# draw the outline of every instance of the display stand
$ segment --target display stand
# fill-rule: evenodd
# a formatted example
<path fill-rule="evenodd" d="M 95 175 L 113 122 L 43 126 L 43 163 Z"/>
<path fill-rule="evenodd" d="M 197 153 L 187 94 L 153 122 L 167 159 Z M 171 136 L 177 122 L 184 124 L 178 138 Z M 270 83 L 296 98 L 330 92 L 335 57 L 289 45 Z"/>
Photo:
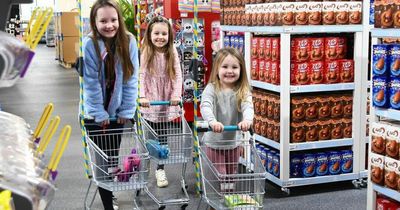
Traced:
<path fill-rule="evenodd" d="M 206 71 L 205 72 L 205 81 L 204 79 L 205 85 L 208 80 L 211 71 L 212 63 L 212 51 L 211 47 L 212 39 L 211 41 L 212 33 L 212 22 L 220 19 L 220 13 L 204 12 L 198 12 L 198 19 L 204 19 L 204 34 L 203 32 L 204 40 L 204 45 L 205 59 L 209 62 L 205 66 Z M 175 20 L 182 18 L 193 18 L 193 13 L 183 13 L 178 10 L 178 1 L 168 0 L 164 0 L 164 17 Z M 193 122 L 194 118 L 194 112 L 193 103 L 192 102 L 188 103 L 184 103 L 185 117 L 188 122 Z M 197 112 L 200 113 L 200 111 Z"/>
<path fill-rule="evenodd" d="M 372 172 L 368 174 L 368 179 L 367 202 L 367 210 L 373 210 L 377 209 L 377 194 L 385 196 L 398 202 L 400 202 L 400 191 L 394 190 L 384 186 L 379 185 L 371 181 Z M 392 121 L 397 124 L 400 120 L 400 111 L 389 108 L 379 108 L 372 106 L 372 93 L 373 95 L 372 86 L 372 76 L 371 77 L 371 100 L 370 123 L 379 122 L 384 119 Z M 372 48 L 373 45 L 380 44 L 380 38 L 400 38 L 400 29 L 396 28 L 395 30 L 394 28 L 388 29 L 372 28 L 370 30 L 372 39 L 370 47 Z M 372 65 L 373 56 L 372 58 L 373 50 L 371 56 L 371 76 L 373 74 Z M 372 151 L 372 143 L 370 143 L 368 149 L 370 155 Z M 369 170 L 372 171 L 371 161 L 369 161 L 368 166 Z M 371 137 L 371 131 L 369 141 L 372 142 Z M 388 156 L 384 156 L 385 159 Z"/>
<path fill-rule="evenodd" d="M 256 134 L 255 139 L 271 148 L 278 150 L 280 164 L 279 165 L 280 173 L 278 177 L 271 174 L 267 174 L 267 179 L 272 182 L 281 187 L 283 192 L 290 193 L 289 188 L 293 187 L 342 181 L 348 181 L 352 180 L 354 185 L 358 187 L 362 184 L 361 179 L 362 179 L 361 172 L 365 170 L 364 164 L 365 158 L 365 121 L 360 121 L 365 114 L 365 101 L 360 99 L 366 94 L 362 90 L 366 90 L 364 82 L 365 70 L 365 55 L 362 51 L 367 51 L 364 45 L 365 41 L 365 34 L 363 25 L 335 25 L 279 26 L 234 26 L 222 25 L 221 30 L 225 32 L 231 32 L 233 31 L 245 33 L 245 60 L 251 61 L 251 39 L 256 35 L 275 35 L 280 37 L 280 67 L 281 71 L 280 82 L 280 86 L 258 81 L 250 81 L 253 87 L 272 92 L 280 96 L 280 125 L 279 143 Z M 354 83 L 346 83 L 296 86 L 292 85 L 290 80 L 291 58 L 291 40 L 293 36 L 298 35 L 314 34 L 321 33 L 327 34 L 338 33 L 346 33 L 351 34 L 354 38 L 354 45 L 348 49 L 354 49 L 352 52 L 354 63 Z M 352 138 L 346 138 L 333 140 L 298 143 L 290 143 L 290 121 L 291 99 L 294 94 L 303 94 L 334 91 L 352 91 L 353 99 L 352 128 Z M 317 176 L 305 178 L 290 178 L 290 159 L 292 152 L 299 151 L 313 151 L 324 148 L 332 148 L 345 147 L 351 147 L 353 154 L 353 172 L 336 175 Z M 250 78 L 251 63 L 246 62 L 246 67 Z M 369 10 L 363 9 L 363 16 L 368 16 Z M 224 40 L 222 34 L 221 39 L 222 44 Z M 363 104 L 364 108 L 360 108 Z"/>

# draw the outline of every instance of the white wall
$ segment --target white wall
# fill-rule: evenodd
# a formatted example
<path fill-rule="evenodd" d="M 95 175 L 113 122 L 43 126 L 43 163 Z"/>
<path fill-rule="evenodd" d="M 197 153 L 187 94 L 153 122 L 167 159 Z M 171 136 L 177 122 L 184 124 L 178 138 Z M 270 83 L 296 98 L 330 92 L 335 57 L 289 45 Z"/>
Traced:
<path fill-rule="evenodd" d="M 29 20 L 31 16 L 31 13 L 35 7 L 53 7 L 55 12 L 56 11 L 70 11 L 78 8 L 77 0 L 34 0 L 34 2 L 30 4 L 21 4 L 21 19 L 24 20 Z M 90 13 L 90 8 L 92 4 L 93 4 L 95 0 L 81 0 L 82 4 L 82 16 L 88 18 Z"/>

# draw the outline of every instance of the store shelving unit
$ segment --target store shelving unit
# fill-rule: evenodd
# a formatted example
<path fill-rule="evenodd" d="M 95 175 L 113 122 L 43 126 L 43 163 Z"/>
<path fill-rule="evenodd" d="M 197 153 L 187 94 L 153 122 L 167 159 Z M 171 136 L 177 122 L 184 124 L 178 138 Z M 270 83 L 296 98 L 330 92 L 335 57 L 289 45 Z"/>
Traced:
<path fill-rule="evenodd" d="M 360 75 L 359 75 L 361 79 L 360 84 L 360 104 L 358 104 L 360 111 L 360 116 L 358 120 L 361 125 L 359 129 L 360 137 L 358 144 L 360 148 L 360 156 L 358 164 L 359 166 L 359 177 L 361 186 L 365 186 L 367 183 L 366 178 L 368 178 L 368 170 L 365 166 L 367 150 L 366 146 L 369 142 L 369 136 L 366 136 L 367 129 L 366 125 L 369 120 L 369 116 L 367 116 L 367 100 L 368 90 L 371 86 L 371 82 L 368 77 L 369 49 L 369 44 L 371 25 L 369 25 L 369 21 L 370 1 L 363 1 L 363 26 L 362 24 L 363 30 L 363 46 L 361 54 L 362 65 Z"/>
<path fill-rule="evenodd" d="M 360 187 L 362 175 L 365 177 L 366 172 L 361 173 L 361 169 L 364 170 L 365 152 L 365 124 L 360 122 L 361 116 L 365 114 L 366 107 L 362 108 L 362 94 L 366 94 L 362 89 L 366 84 L 365 64 L 368 54 L 363 53 L 364 49 L 368 45 L 365 39 L 364 25 L 305 26 L 231 26 L 223 25 L 220 30 L 230 32 L 244 32 L 245 36 L 245 60 L 250 62 L 251 58 L 251 39 L 253 35 L 279 35 L 280 39 L 280 67 L 281 71 L 280 86 L 258 81 L 251 81 L 251 85 L 257 88 L 274 92 L 280 95 L 280 141 L 279 143 L 256 134 L 254 137 L 256 141 L 267 145 L 279 151 L 280 159 L 280 175 L 278 178 L 268 173 L 266 178 L 270 181 L 281 187 L 283 192 L 290 193 L 289 187 L 301 186 L 333 182 L 351 180 L 356 187 Z M 316 33 L 350 33 L 354 34 L 354 49 L 353 53 L 355 76 L 354 83 L 294 86 L 290 84 L 290 46 L 292 35 L 314 34 Z M 290 143 L 290 102 L 292 94 L 297 93 L 328 92 L 326 91 L 353 91 L 352 138 L 304 143 Z M 345 147 L 343 146 L 352 147 L 353 155 L 353 172 L 345 174 L 305 178 L 290 178 L 290 152 L 326 148 Z M 251 63 L 246 62 L 246 68 L 250 76 Z M 369 10 L 363 8 L 363 16 L 367 16 Z M 221 44 L 223 39 L 221 35 Z"/>
<path fill-rule="evenodd" d="M 381 194 L 397 201 L 400 202 L 400 192 L 376 184 L 372 182 L 369 173 L 368 175 L 368 179 L 367 202 L 367 210 L 376 210 L 376 201 L 377 193 Z M 371 100 L 370 123 L 375 122 L 379 122 L 380 118 L 384 118 L 397 121 L 400 121 L 400 111 L 392 109 L 377 108 L 372 106 L 372 102 Z M 372 45 L 379 44 L 379 38 L 385 38 L 389 37 L 396 38 L 400 38 L 400 29 L 382 29 L 374 28 L 370 30 L 372 39 L 370 48 L 371 47 L 372 49 Z M 371 144 L 369 147 L 369 151 L 371 154 Z M 370 162 L 367 168 L 371 168 Z M 372 76 L 372 70 L 370 70 L 371 74 Z"/>

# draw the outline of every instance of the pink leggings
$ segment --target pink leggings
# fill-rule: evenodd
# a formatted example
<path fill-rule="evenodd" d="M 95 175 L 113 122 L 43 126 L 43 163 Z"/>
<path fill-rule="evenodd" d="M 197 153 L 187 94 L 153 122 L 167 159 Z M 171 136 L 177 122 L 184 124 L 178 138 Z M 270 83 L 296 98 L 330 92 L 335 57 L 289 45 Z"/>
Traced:
<path fill-rule="evenodd" d="M 237 173 L 238 164 L 241 148 L 242 147 L 237 147 L 233 149 L 228 150 L 226 149 L 215 149 L 208 147 L 206 147 L 206 152 L 207 156 L 213 164 L 214 166 L 220 174 L 232 174 Z"/>

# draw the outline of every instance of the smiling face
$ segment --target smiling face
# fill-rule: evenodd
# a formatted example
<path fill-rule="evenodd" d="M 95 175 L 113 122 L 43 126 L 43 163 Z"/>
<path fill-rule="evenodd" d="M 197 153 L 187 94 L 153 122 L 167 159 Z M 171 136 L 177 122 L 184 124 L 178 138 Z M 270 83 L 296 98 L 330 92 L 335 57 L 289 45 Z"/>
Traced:
<path fill-rule="evenodd" d="M 157 22 L 159 23 L 155 23 L 152 27 L 151 36 L 151 41 L 156 48 L 159 49 L 160 49 L 167 45 L 168 41 L 169 34 L 168 33 L 168 27 L 167 23 L 161 22 Z"/>
<path fill-rule="evenodd" d="M 240 76 L 240 65 L 238 59 L 237 59 L 231 55 L 228 55 L 222 62 L 218 72 L 218 76 L 220 80 L 221 87 L 224 89 L 229 88 L 231 89 L 234 88 Z"/>
<path fill-rule="evenodd" d="M 113 38 L 116 34 L 118 30 L 119 27 L 118 16 L 116 9 L 110 6 L 105 6 L 103 7 L 102 7 L 97 10 L 96 21 L 96 27 L 98 31 L 103 37 L 108 38 Z"/>

